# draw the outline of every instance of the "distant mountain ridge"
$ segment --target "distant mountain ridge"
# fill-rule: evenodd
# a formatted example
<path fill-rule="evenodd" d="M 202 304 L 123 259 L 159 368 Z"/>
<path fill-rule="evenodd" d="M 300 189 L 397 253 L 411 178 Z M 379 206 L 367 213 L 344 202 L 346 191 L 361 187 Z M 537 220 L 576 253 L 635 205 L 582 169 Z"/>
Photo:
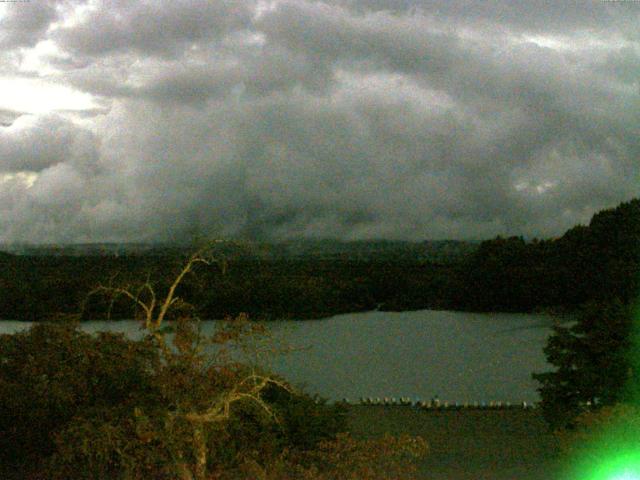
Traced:
<path fill-rule="evenodd" d="M 347 241 L 328 239 L 313 240 L 298 239 L 269 243 L 260 243 L 224 241 L 212 245 L 212 253 L 233 254 L 248 257 L 285 260 L 311 258 L 320 260 L 343 259 L 366 260 L 391 260 L 395 259 L 442 262 L 452 262 L 477 250 L 479 242 L 450 240 L 426 241 L 417 242 L 393 240 L 365 240 Z M 112 256 L 137 255 L 170 256 L 191 253 L 196 247 L 189 245 L 141 243 L 104 243 L 54 244 L 33 245 L 25 244 L 0 244 L 0 250 L 18 255 L 39 256 Z"/>
<path fill-rule="evenodd" d="M 479 243 L 451 241 L 412 242 L 373 240 L 351 242 L 334 240 L 292 240 L 271 244 L 263 243 L 217 242 L 213 254 L 228 260 L 224 275 L 219 264 L 203 266 L 182 285 L 180 295 L 194 302 L 202 318 L 219 318 L 245 312 L 253 318 L 321 318 L 340 313 L 377 309 L 394 311 L 425 309 L 528 312 L 542 310 L 575 310 L 585 303 L 616 298 L 628 304 L 638 298 L 640 282 L 640 198 L 594 214 L 588 226 L 575 226 L 557 239 L 524 241 L 523 237 L 496 238 Z M 136 314 L 127 302 L 117 303 L 112 311 L 108 302 L 85 302 L 88 293 L 101 283 L 112 281 L 135 285 L 150 277 L 161 291 L 194 247 L 185 245 L 105 244 L 14 246 L 12 251 L 20 255 L 1 254 L 0 284 L 4 286 L 0 300 L 0 317 L 38 321 L 60 313 L 77 313 L 81 307 L 86 318 L 104 318 L 110 310 L 116 318 L 131 318 Z"/>

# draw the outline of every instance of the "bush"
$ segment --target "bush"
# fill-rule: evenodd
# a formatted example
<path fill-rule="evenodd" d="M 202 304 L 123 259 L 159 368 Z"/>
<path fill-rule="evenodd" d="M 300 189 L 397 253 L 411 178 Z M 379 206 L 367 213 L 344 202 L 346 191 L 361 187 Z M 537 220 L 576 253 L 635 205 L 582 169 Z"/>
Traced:
<path fill-rule="evenodd" d="M 532 375 L 540 383 L 541 407 L 546 420 L 553 429 L 571 426 L 580 413 L 620 402 L 638 393 L 633 391 L 634 386 L 639 384 L 636 378 L 638 373 L 637 362 L 631 349 L 633 330 L 633 312 L 630 306 L 614 300 L 605 304 L 591 303 L 583 307 L 574 325 L 567 327 L 556 326 L 544 350 L 549 363 L 556 367 L 555 371 Z"/>
<path fill-rule="evenodd" d="M 356 440 L 346 433 L 342 433 L 330 440 L 321 441 L 314 450 L 301 451 L 285 451 L 278 457 L 265 464 L 253 458 L 245 458 L 238 468 L 221 472 L 215 478 L 221 480 L 379 480 L 401 479 L 406 480 L 417 479 L 415 461 L 423 457 L 427 451 L 427 444 L 419 437 L 412 437 L 405 435 L 398 437 L 387 435 L 379 438 L 367 440 Z"/>
<path fill-rule="evenodd" d="M 420 439 L 406 440 L 382 439 L 382 443 L 358 442 L 338 434 L 346 429 L 345 411 L 294 389 L 284 380 L 261 370 L 258 366 L 237 362 L 229 352 L 247 348 L 258 348 L 265 329 L 242 316 L 218 324 L 216 332 L 203 339 L 188 304 L 173 296 L 177 286 L 195 263 L 207 260 L 195 255 L 181 272 L 162 301 L 158 301 L 153 287 L 148 281 L 132 293 L 127 288 L 97 287 L 96 292 L 127 297 L 137 303 L 148 336 L 136 342 L 118 334 L 101 333 L 95 336 L 81 332 L 75 324 L 38 324 L 25 333 L 0 336 L 0 451 L 0 476 L 17 478 L 52 479 L 86 478 L 97 479 L 152 479 L 206 480 L 216 478 L 292 478 L 311 479 L 348 478 L 388 478 L 363 476 L 376 461 L 393 473 L 402 467 L 399 461 L 415 457 L 423 443 Z M 171 306 L 175 321 L 170 326 L 163 322 Z M 289 472 L 299 472 L 301 477 L 291 477 Z M 375 467 L 376 474 L 387 470 Z"/>
<path fill-rule="evenodd" d="M 37 324 L 27 332 L 0 336 L 0 460 L 6 470 L 48 470 L 47 478 L 174 478 L 184 466 L 196 463 L 193 441 L 197 431 L 188 416 L 190 412 L 206 413 L 212 397 L 219 397 L 233 389 L 250 374 L 246 366 L 235 364 L 203 368 L 199 361 L 186 359 L 187 352 L 173 352 L 171 359 L 162 359 L 162 352 L 150 337 L 140 341 L 129 340 L 120 334 L 103 333 L 93 336 L 82 332 L 73 324 Z M 210 452 L 209 467 L 221 468 L 235 463 L 248 449 L 262 458 L 276 457 L 286 448 L 312 449 L 319 441 L 332 438 L 345 427 L 344 416 L 337 407 L 329 406 L 305 394 L 289 391 L 283 381 L 278 381 L 281 386 L 271 385 L 259 404 L 248 397 L 231 405 L 228 420 L 206 423 L 201 434 Z"/>
<path fill-rule="evenodd" d="M 160 362 L 157 352 L 149 342 L 132 342 L 117 334 L 102 333 L 95 337 L 81 332 L 74 325 L 58 324 L 37 324 L 27 332 L 0 336 L 0 463 L 8 469 L 18 465 L 37 464 L 55 451 L 55 436 L 73 422 L 110 411 L 110 416 L 129 411 L 137 404 L 159 404 L 161 399 L 159 390 L 155 384 L 154 372 Z"/>
<path fill-rule="evenodd" d="M 256 373 L 245 365 L 231 363 L 203 368 L 195 358 L 185 360 L 191 350 L 174 350 L 168 360 L 150 337 L 139 341 L 130 340 L 119 334 L 102 333 L 94 336 L 79 331 L 75 324 L 37 324 L 27 332 L 0 336 L 0 461 L 3 467 L 2 477 L 50 479 L 89 478 L 98 480 L 193 478 L 199 461 L 198 445 L 204 445 L 208 478 L 261 478 L 253 476 L 259 470 L 265 478 L 302 479 L 356 478 L 360 479 L 409 478 L 411 460 L 422 454 L 423 442 L 419 439 L 385 437 L 376 441 L 359 442 L 346 435 L 338 435 L 347 428 L 344 407 L 290 389 L 284 381 L 275 377 L 255 400 L 249 398 L 228 404 L 228 417 L 218 422 L 194 422 L 189 412 L 205 415 L 212 399 L 239 390 L 240 381 Z"/>

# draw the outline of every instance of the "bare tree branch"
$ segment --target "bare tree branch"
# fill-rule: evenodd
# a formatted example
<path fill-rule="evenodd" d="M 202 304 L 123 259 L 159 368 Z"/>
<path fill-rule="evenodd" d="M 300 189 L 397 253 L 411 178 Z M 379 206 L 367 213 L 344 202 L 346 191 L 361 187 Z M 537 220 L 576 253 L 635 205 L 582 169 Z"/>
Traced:
<path fill-rule="evenodd" d="M 191 306 L 175 293 L 185 277 L 199 264 L 210 265 L 217 262 L 225 273 L 227 266 L 226 259 L 216 260 L 206 254 L 209 248 L 203 248 L 192 255 L 173 280 L 165 296 L 160 299 L 149 277 L 135 289 L 129 285 L 113 286 L 113 280 L 108 286 L 98 285 L 88 296 L 100 294 L 110 296 L 110 310 L 117 298 L 122 296 L 130 300 L 144 315 L 144 326 L 164 355 L 164 366 L 178 365 L 194 373 L 199 381 L 202 373 L 209 374 L 215 369 L 233 369 L 230 356 L 224 363 L 219 363 L 230 345 L 244 351 L 248 347 L 255 351 L 256 357 L 273 349 L 267 350 L 260 344 L 252 343 L 256 336 L 266 335 L 264 327 L 249 323 L 245 315 L 240 315 L 236 321 L 225 324 L 209 337 L 208 342 L 202 340 L 199 330 L 195 336 L 191 325 L 179 325 L 173 341 L 174 351 L 167 343 L 162 324 L 171 308 L 180 308 L 184 305 Z M 263 392 L 269 385 L 274 385 L 294 394 L 292 387 L 272 376 L 257 374 L 254 368 L 250 374 L 236 380 L 230 388 L 217 394 L 200 407 L 189 407 L 187 411 L 178 410 L 169 414 L 172 420 L 182 419 L 188 421 L 192 428 L 192 452 L 196 460 L 196 466 L 191 466 L 182 460 L 178 461 L 182 472 L 179 478 L 204 480 L 206 476 L 208 450 L 205 441 L 205 425 L 226 422 L 231 418 L 233 404 L 237 402 L 250 402 L 258 407 L 274 421 L 279 423 L 276 413 L 261 396 Z M 205 356 L 202 352 L 206 345 L 219 347 L 215 352 Z M 186 321 L 198 321 L 198 317 L 189 315 Z"/>
<path fill-rule="evenodd" d="M 162 305 L 159 313 L 155 320 L 153 327 L 155 329 L 159 328 L 167 312 L 174 301 L 175 290 L 182 281 L 185 275 L 189 273 L 197 263 L 202 263 L 206 265 L 210 265 L 211 261 L 203 256 L 204 249 L 192 255 L 192 256 L 177 276 L 169 289 L 169 291 Z"/>

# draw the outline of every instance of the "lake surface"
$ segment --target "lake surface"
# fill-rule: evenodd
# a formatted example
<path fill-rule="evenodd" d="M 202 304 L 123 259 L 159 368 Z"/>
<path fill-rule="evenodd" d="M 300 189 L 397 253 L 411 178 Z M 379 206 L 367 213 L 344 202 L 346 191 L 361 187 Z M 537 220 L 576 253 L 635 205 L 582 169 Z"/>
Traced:
<path fill-rule="evenodd" d="M 441 401 L 457 402 L 492 401 L 533 402 L 538 400 L 537 383 L 532 380 L 531 373 L 550 370 L 542 350 L 553 325 L 553 318 L 545 315 L 459 312 L 425 310 L 395 313 L 375 311 L 340 315 L 320 320 L 268 322 L 275 338 L 300 350 L 270 360 L 271 367 L 296 385 L 304 385 L 306 391 L 335 401 L 344 397 L 355 400 L 361 397 L 408 397 L 428 400 L 437 395 Z M 140 336 L 139 323 L 131 321 L 105 322 L 85 322 L 81 327 L 89 332 L 102 331 L 123 332 L 133 337 Z M 25 322 L 1 321 L 0 333 L 10 333 L 29 327 Z M 205 331 L 213 331 L 215 322 L 203 322 Z"/>

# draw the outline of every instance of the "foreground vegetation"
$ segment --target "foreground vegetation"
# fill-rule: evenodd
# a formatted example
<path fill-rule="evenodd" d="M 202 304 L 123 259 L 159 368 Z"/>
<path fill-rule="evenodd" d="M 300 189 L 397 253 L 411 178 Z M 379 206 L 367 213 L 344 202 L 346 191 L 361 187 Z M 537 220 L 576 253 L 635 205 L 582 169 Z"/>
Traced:
<path fill-rule="evenodd" d="M 74 478 L 110 479 L 313 479 L 350 478 L 367 479 L 412 478 L 412 461 L 425 453 L 426 445 L 419 437 L 386 437 L 376 440 L 356 441 L 346 433 L 344 410 L 292 389 L 283 379 L 259 373 L 248 366 L 198 354 L 186 338 L 193 333 L 179 328 L 175 350 L 168 358 L 150 336 L 140 341 L 130 341 L 119 335 L 103 333 L 93 337 L 68 324 L 39 324 L 27 332 L 0 337 L 0 472 L 2 478 L 64 479 Z M 232 338 L 237 340 L 246 326 L 235 320 L 217 332 L 215 341 L 222 345 Z"/>
<path fill-rule="evenodd" d="M 206 258 L 195 254 L 161 295 L 147 280 L 135 286 L 101 286 L 92 292 L 112 300 L 121 297 L 133 302 L 146 335 L 140 340 L 127 339 L 122 334 L 100 333 L 95 336 L 79 331 L 77 323 L 38 323 L 26 332 L 0 336 L 0 475 L 5 478 L 59 479 L 80 478 L 103 479 L 177 479 L 181 480 L 246 479 L 301 480 L 413 478 L 413 461 L 426 453 L 426 443 L 419 437 L 400 436 L 361 441 L 348 435 L 344 410 L 295 389 L 285 380 L 262 369 L 257 361 L 271 350 L 264 328 L 243 316 L 220 323 L 214 334 L 203 339 L 191 306 L 175 295 L 181 282 L 198 263 L 210 263 Z"/>
<path fill-rule="evenodd" d="M 556 326 L 545 349 L 549 363 L 556 367 L 554 371 L 535 374 L 534 378 L 540 382 L 541 405 L 547 420 L 552 428 L 574 428 L 578 417 L 582 414 L 592 412 L 620 403 L 633 403 L 640 400 L 639 347 L 637 340 L 638 326 L 635 320 L 633 307 L 618 300 L 605 303 L 591 303 L 585 306 L 577 317 L 576 322 L 569 326 Z"/>

